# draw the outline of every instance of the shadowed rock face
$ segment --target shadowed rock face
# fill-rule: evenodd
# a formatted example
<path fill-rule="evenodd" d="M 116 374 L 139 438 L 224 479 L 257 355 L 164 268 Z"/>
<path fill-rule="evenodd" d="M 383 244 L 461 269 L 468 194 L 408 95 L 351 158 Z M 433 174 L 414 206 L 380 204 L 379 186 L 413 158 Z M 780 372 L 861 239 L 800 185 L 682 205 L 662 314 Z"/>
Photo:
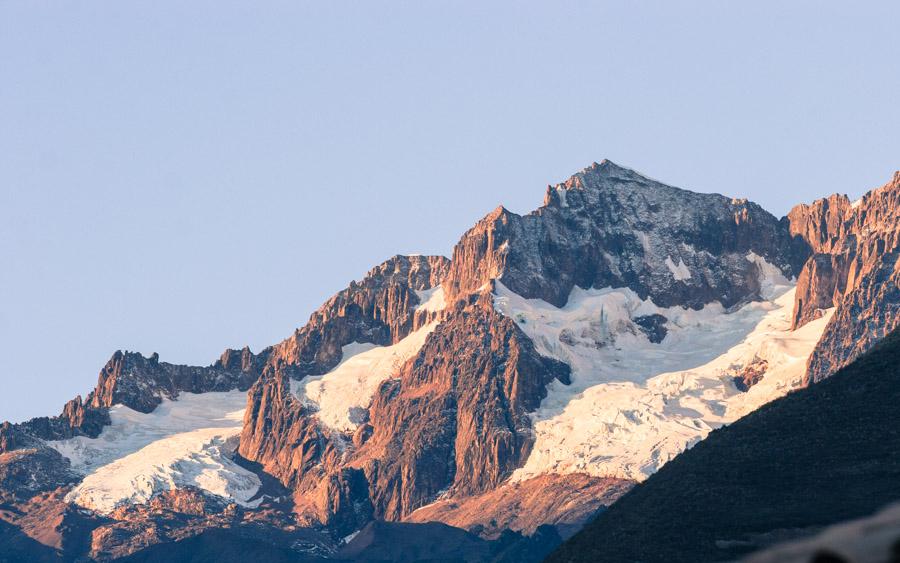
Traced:
<path fill-rule="evenodd" d="M 548 187 L 543 207 L 523 217 L 499 207 L 466 233 L 455 249 L 445 289 L 451 297 L 476 291 L 492 278 L 499 278 L 511 290 L 527 298 L 539 298 L 558 306 L 564 306 L 573 287 L 628 287 L 661 306 L 681 305 L 696 308 L 712 301 L 720 301 L 727 307 L 758 297 L 759 288 L 757 266 L 746 258 L 751 251 L 790 274 L 799 271 L 808 254 L 804 244 L 793 243 L 785 224 L 755 204 L 715 194 L 699 194 L 661 184 L 605 160 L 586 169 L 554 187 Z"/>
<path fill-rule="evenodd" d="M 807 377 L 810 382 L 819 381 L 854 359 L 900 324 L 900 212 L 900 171 L 889 183 L 868 193 L 857 204 L 851 204 L 846 196 L 834 196 L 794 208 L 788 216 L 793 234 L 806 240 L 814 253 L 799 275 L 793 326 L 800 326 L 817 317 L 821 308 L 838 307 L 810 359 Z"/>
<path fill-rule="evenodd" d="M 462 530 L 436 522 L 416 524 L 410 523 L 375 522 L 370 523 L 358 532 L 348 544 L 336 554 L 341 561 L 404 562 L 441 561 L 465 563 L 478 563 L 488 561 L 496 563 L 530 563 L 540 561 L 562 540 L 552 527 L 545 525 L 528 538 L 509 531 L 496 539 L 488 541 Z"/>
<path fill-rule="evenodd" d="M 0 503 L 12 502 L 18 500 L 25 500 L 36 494 L 50 491 L 75 481 L 77 477 L 69 471 L 69 462 L 56 451 L 47 447 L 23 449 L 0 454 Z"/>

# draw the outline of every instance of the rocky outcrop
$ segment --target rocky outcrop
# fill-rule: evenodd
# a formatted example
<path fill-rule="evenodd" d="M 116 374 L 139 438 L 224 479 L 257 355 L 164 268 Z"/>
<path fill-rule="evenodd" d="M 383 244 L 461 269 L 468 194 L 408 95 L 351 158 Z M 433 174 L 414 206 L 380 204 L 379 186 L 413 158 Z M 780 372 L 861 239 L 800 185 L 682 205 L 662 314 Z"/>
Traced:
<path fill-rule="evenodd" d="M 528 413 L 538 407 L 546 392 L 546 384 L 555 379 L 568 383 L 569 367 L 559 362 L 539 355 L 531 342 L 513 321 L 496 312 L 486 293 L 470 305 L 459 304 L 429 337 L 419 354 L 405 365 L 396 378 L 384 382 L 371 406 L 372 437 L 360 449 L 355 462 L 364 468 L 372 488 L 372 501 L 378 517 L 397 520 L 433 500 L 443 491 L 453 496 L 464 496 L 481 493 L 496 487 L 524 462 L 532 443 Z"/>
<path fill-rule="evenodd" d="M 605 507 L 610 505 L 634 485 L 634 481 L 612 478 L 601 478 L 577 473 L 564 475 L 558 474 L 546 474 L 523 481 L 512 482 L 480 495 L 458 499 L 439 500 L 417 510 L 408 516 L 406 521 L 417 522 L 441 521 L 487 538 L 497 538 L 506 530 L 518 531 L 526 535 L 533 534 L 541 525 L 554 525 L 565 539 Z"/>
<path fill-rule="evenodd" d="M 339 529 L 352 531 L 371 519 L 374 509 L 368 499 L 369 483 L 361 469 L 348 466 L 349 446 L 362 444 L 371 432 L 371 425 L 363 425 L 353 437 L 340 435 L 321 426 L 312 411 L 291 394 L 291 380 L 326 373 L 342 359 L 342 347 L 353 342 L 386 345 L 398 342 L 412 331 L 433 320 L 440 311 L 421 308 L 420 292 L 436 289 L 449 264 L 445 257 L 396 256 L 370 271 L 365 278 L 332 297 L 312 315 L 309 322 L 288 339 L 266 351 L 267 361 L 262 378 L 250 389 L 239 451 L 247 459 L 261 464 L 264 469 L 295 491 L 296 510 L 303 523 L 327 523 Z"/>
<path fill-rule="evenodd" d="M 227 367 L 221 360 L 214 365 L 206 367 L 185 366 L 160 362 L 157 353 L 145 358 L 140 353 L 116 351 L 99 374 L 97 386 L 84 400 L 79 396 L 65 404 L 61 415 L 54 417 L 38 417 L 22 423 L 0 425 L 0 452 L 35 446 L 41 440 L 57 440 L 80 436 L 97 437 L 109 420 L 107 409 L 116 404 L 121 404 L 140 412 L 151 412 L 165 399 L 174 399 L 182 392 L 199 393 L 237 389 L 246 390 L 258 377 L 263 364 L 245 349 L 243 362 L 229 361 L 230 351 L 223 356 L 228 362 Z"/>
<path fill-rule="evenodd" d="M 439 284 L 449 265 L 449 261 L 443 256 L 402 256 L 398 255 L 375 267 L 359 282 L 352 282 L 348 288 L 336 294 L 312 314 L 306 325 L 296 330 L 291 337 L 264 352 L 270 365 L 280 364 L 296 378 L 325 373 L 334 367 L 341 359 L 341 347 L 352 342 L 388 345 L 398 341 L 416 328 L 430 321 L 434 313 L 415 309 L 421 303 L 417 292 L 431 289 Z"/>
<path fill-rule="evenodd" d="M 102 370 L 95 391 L 88 396 L 86 403 L 96 409 L 109 407 L 116 404 L 121 404 L 140 412 L 152 412 L 165 398 L 174 399 L 181 392 L 199 393 L 237 389 L 246 390 L 258 378 L 260 367 L 251 357 L 245 363 L 229 362 L 227 369 L 222 361 L 208 367 L 178 365 L 160 362 L 157 354 L 146 357 L 138 353 L 117 351 Z M 228 351 L 224 356 L 230 356 Z"/>
<path fill-rule="evenodd" d="M 733 371 L 732 379 L 737 389 L 744 392 L 748 391 L 751 387 L 761 381 L 769 367 L 767 359 L 755 358 L 753 361 L 742 367 Z"/>
<path fill-rule="evenodd" d="M 546 393 L 545 386 L 554 378 L 567 381 L 569 367 L 541 356 L 513 321 L 494 311 L 488 292 L 468 303 L 460 302 L 428 337 L 421 351 L 380 387 L 373 400 L 368 423 L 361 425 L 353 436 L 343 436 L 322 427 L 311 413 L 292 395 L 286 371 L 278 369 L 261 379 L 250 391 L 240 449 L 242 456 L 257 462 L 295 491 L 298 512 L 307 521 L 324 523 L 351 531 L 372 517 L 396 521 L 434 499 L 443 489 L 462 496 L 483 492 L 500 484 L 527 456 L 532 440 L 527 412 L 537 407 Z"/>
<path fill-rule="evenodd" d="M 0 454 L 0 503 L 4 503 L 25 500 L 39 493 L 50 491 L 76 481 L 76 477 L 69 469 L 69 462 L 55 450 L 45 447 L 32 448 L 20 449 Z"/>
<path fill-rule="evenodd" d="M 527 298 L 539 298 L 560 307 L 565 304 L 573 287 L 628 287 L 661 306 L 681 305 L 696 308 L 717 300 L 727 307 L 759 297 L 758 265 L 747 257 L 752 251 L 789 275 L 798 272 L 809 253 L 802 240 L 793 241 L 785 224 L 753 203 L 716 194 L 702 194 L 671 187 L 605 160 L 578 173 L 565 182 L 548 188 L 543 207 L 523 217 L 499 207 L 466 233 L 455 248 L 445 290 L 451 299 L 479 290 L 491 279 L 500 278 L 506 287 Z"/>
<path fill-rule="evenodd" d="M 75 507 L 65 502 L 65 488 L 58 488 L 39 493 L 25 500 L 20 499 L 9 504 L 5 503 L 0 510 L 0 525 L 8 524 L 43 548 L 54 554 L 57 561 L 76 561 L 88 548 L 91 524 L 90 519 Z M 7 558 L 9 554 L 4 543 L 0 540 L 0 561 L 33 561 L 32 556 Z"/>
<path fill-rule="evenodd" d="M 95 437 L 99 434 L 103 426 L 109 424 L 109 418 L 105 408 L 97 408 L 83 402 L 80 395 L 66 403 L 61 414 L 54 417 L 37 417 L 26 422 L 14 424 L 7 422 L 0 424 L 0 453 L 12 451 L 21 448 L 40 447 L 40 440 L 53 440 L 64 439 L 79 435 Z"/>
<path fill-rule="evenodd" d="M 846 196 L 834 195 L 807 205 L 796 206 L 788 216 L 791 233 L 807 242 L 814 253 L 799 275 L 794 314 L 794 326 L 798 327 L 821 315 L 821 309 L 833 307 L 837 308 L 809 362 L 807 377 L 809 382 L 820 381 L 851 361 L 900 324 L 900 211 L 900 172 L 896 172 L 890 183 L 866 194 L 860 201 L 852 204 Z"/>

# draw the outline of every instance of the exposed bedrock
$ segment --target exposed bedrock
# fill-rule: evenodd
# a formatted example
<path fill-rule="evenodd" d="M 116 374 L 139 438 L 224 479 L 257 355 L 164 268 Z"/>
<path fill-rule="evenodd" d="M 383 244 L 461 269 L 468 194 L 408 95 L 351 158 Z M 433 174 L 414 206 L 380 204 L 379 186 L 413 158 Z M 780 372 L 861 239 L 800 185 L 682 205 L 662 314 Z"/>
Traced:
<path fill-rule="evenodd" d="M 900 269 L 898 249 L 900 242 L 900 172 L 896 172 L 889 183 L 867 193 L 859 202 L 851 203 L 846 196 L 834 195 L 811 204 L 796 206 L 788 216 L 792 234 L 806 239 L 814 254 L 800 273 L 794 312 L 794 327 L 801 326 L 820 315 L 821 309 L 833 307 L 837 308 L 820 341 L 809 360 L 807 380 L 813 382 L 821 380 L 856 358 L 900 324 Z"/>
<path fill-rule="evenodd" d="M 747 257 L 752 252 L 778 267 L 787 275 L 796 274 L 809 254 L 803 239 L 792 239 L 786 225 L 754 203 L 717 194 L 695 193 L 662 184 L 608 161 L 588 167 L 565 182 L 548 188 L 543 207 L 522 217 L 500 206 L 470 229 L 455 248 L 445 290 L 452 298 L 476 291 L 492 278 L 500 278 L 508 288 L 527 298 L 539 298 L 560 307 L 565 304 L 573 287 L 628 287 L 661 306 L 680 305 L 698 309 L 711 301 L 720 301 L 727 307 L 759 297 L 758 265 Z"/>
<path fill-rule="evenodd" d="M 438 285 L 449 267 L 449 260 L 441 256 L 403 256 L 397 255 L 374 268 L 359 282 L 351 282 L 350 286 L 336 294 L 317 310 L 303 327 L 296 330 L 292 336 L 264 352 L 270 365 L 282 364 L 297 378 L 307 375 L 326 373 L 341 360 L 341 347 L 352 342 L 388 345 L 398 341 L 416 328 L 430 321 L 434 313 L 415 309 L 421 303 L 416 292 L 430 289 Z"/>
<path fill-rule="evenodd" d="M 184 366 L 160 362 L 156 353 L 147 358 L 139 353 L 116 351 L 100 372 L 96 388 L 84 400 L 79 396 L 65 404 L 62 414 L 54 417 L 38 417 L 19 424 L 4 423 L 0 428 L 0 452 L 32 446 L 39 440 L 56 440 L 79 436 L 97 437 L 110 421 L 107 408 L 119 404 L 144 413 L 152 412 L 165 398 L 174 399 L 182 392 L 200 393 L 213 391 L 246 390 L 258 377 L 261 366 L 257 361 L 223 367 L 220 363 L 207 367 Z"/>
<path fill-rule="evenodd" d="M 488 292 L 456 305 L 428 338 L 419 353 L 403 365 L 397 376 L 382 383 L 370 405 L 370 422 L 360 426 L 351 440 L 323 428 L 291 393 L 289 382 L 283 371 L 261 379 L 251 390 L 239 453 L 255 461 L 294 489 L 299 512 L 323 523 L 343 523 L 349 529 L 371 516 L 396 521 L 444 493 L 463 496 L 487 491 L 504 481 L 529 453 L 532 440 L 527 412 L 537 407 L 546 393 L 546 384 L 553 379 L 568 380 L 569 367 L 540 355 L 514 322 L 494 311 Z M 359 478 L 365 478 L 365 491 L 359 485 Z"/>

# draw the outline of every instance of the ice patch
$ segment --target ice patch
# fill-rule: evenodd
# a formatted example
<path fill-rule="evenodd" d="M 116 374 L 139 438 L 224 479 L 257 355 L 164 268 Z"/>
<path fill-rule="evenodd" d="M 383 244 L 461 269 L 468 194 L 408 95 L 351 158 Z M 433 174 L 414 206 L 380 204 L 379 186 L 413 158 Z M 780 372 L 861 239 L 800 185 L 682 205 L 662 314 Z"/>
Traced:
<path fill-rule="evenodd" d="M 360 530 L 357 530 L 342 538 L 341 543 L 343 544 L 347 544 L 350 542 L 359 534 Z"/>
<path fill-rule="evenodd" d="M 691 278 L 691 272 L 680 257 L 677 265 L 672 261 L 671 256 L 667 256 L 665 263 L 671 273 L 676 281 L 682 281 Z"/>
<path fill-rule="evenodd" d="M 660 308 L 627 289 L 574 289 L 562 309 L 537 299 L 524 299 L 498 282 L 494 301 L 499 311 L 517 321 L 542 354 L 562 360 L 572 367 L 571 386 L 554 381 L 539 409 L 532 414 L 535 442 L 526 464 L 514 473 L 513 480 L 521 480 L 544 473 L 583 473 L 643 480 L 680 452 L 705 437 L 714 428 L 726 424 L 801 385 L 807 359 L 832 312 L 794 332 L 790 330 L 795 289 L 788 281 L 761 268 L 761 281 L 767 284 L 769 300 L 750 303 L 731 313 L 715 302 L 698 311 L 678 307 Z M 667 317 L 665 340 L 653 345 L 632 319 L 654 313 Z M 745 366 L 758 365 L 764 359 L 769 366 L 761 381 L 743 393 L 735 387 L 734 380 Z"/>
<path fill-rule="evenodd" d="M 246 399 L 246 392 L 233 391 L 199 394 L 181 393 L 177 400 L 165 400 L 151 413 L 141 413 L 122 405 L 110 407 L 111 424 L 105 427 L 97 438 L 78 437 L 46 443 L 70 460 L 73 470 L 85 476 L 81 483 L 67 495 L 66 500 L 102 513 L 109 513 L 119 505 L 145 503 L 158 493 L 186 486 L 193 486 L 245 506 L 256 506 L 259 501 L 251 501 L 261 484 L 256 475 L 236 464 L 231 457 L 236 448 L 241 430 Z"/>
<path fill-rule="evenodd" d="M 783 287 L 792 286 L 792 282 L 783 275 L 780 269 L 766 261 L 764 258 L 751 251 L 746 256 L 747 260 L 756 264 L 759 272 L 760 292 L 760 297 L 767 300 L 773 300 Z"/>
<path fill-rule="evenodd" d="M 375 392 L 382 382 L 394 375 L 407 360 L 416 355 L 439 322 L 432 322 L 411 333 L 396 344 L 389 346 L 353 343 L 343 347 L 343 360 L 334 369 L 325 375 L 308 377 L 300 381 L 291 381 L 292 391 L 307 407 L 315 410 L 320 422 L 333 429 L 350 433 L 366 420 L 368 407 Z"/>
<path fill-rule="evenodd" d="M 437 312 L 443 310 L 446 306 L 443 289 L 440 285 L 434 287 L 426 290 L 416 290 L 416 293 L 419 299 L 420 304 L 415 309 L 431 312 Z"/>

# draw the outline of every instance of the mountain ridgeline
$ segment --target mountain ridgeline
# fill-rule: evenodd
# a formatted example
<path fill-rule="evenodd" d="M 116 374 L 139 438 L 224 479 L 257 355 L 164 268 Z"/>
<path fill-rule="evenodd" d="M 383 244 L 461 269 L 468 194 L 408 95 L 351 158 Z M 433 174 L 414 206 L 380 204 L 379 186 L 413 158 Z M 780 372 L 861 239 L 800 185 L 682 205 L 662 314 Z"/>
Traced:
<path fill-rule="evenodd" d="M 417 529 L 442 549 L 430 555 L 446 560 L 537 560 L 599 512 L 604 514 L 554 557 L 579 560 L 579 553 L 610 554 L 588 538 L 632 538 L 626 526 L 647 516 L 641 500 L 666 483 L 666 476 L 710 448 L 728 446 L 735 456 L 766 444 L 769 434 L 740 429 L 787 404 L 839 401 L 882 348 L 850 367 L 832 384 L 828 377 L 865 354 L 900 324 L 900 174 L 856 203 L 841 195 L 798 206 L 780 220 L 748 200 L 692 192 L 666 185 L 604 160 L 547 189 L 542 207 L 523 216 L 498 207 L 463 235 L 450 256 L 393 256 L 328 300 L 290 337 L 259 352 L 228 350 L 208 367 L 172 365 L 134 352 L 116 352 L 100 373 L 95 390 L 66 404 L 61 415 L 0 425 L 0 529 L 22 553 L 59 560 L 151 557 L 173 545 L 206 553 L 216 542 L 244 538 L 260 553 L 311 560 L 362 560 L 379 550 L 390 560 L 415 560 L 429 554 L 411 539 Z M 682 369 L 701 370 L 724 402 L 750 397 L 759 405 L 803 384 L 812 386 L 766 408 L 700 442 L 634 491 L 635 474 L 603 474 L 591 460 L 565 465 L 536 463 L 540 474 L 520 474 L 530 460 L 548 458 L 537 432 L 594 389 L 644 389 L 661 400 L 641 406 L 593 404 L 589 414 L 613 435 L 622 416 L 638 428 L 676 413 L 706 433 L 732 418 L 708 419 L 688 403 L 696 399 L 687 383 L 676 396 L 649 380 L 660 372 L 615 373 L 616 358 L 630 353 L 664 357 Z M 799 378 L 767 382 L 780 367 L 753 350 L 723 371 L 710 360 L 738 348 L 766 311 L 777 311 L 786 298 L 785 330 L 815 336 Z M 183 429 L 165 415 L 190 393 L 214 399 L 236 393 L 247 395 L 242 422 L 217 431 L 228 413 Z M 75 493 L 97 469 L 89 461 L 117 447 L 116 470 L 143 487 L 139 493 L 100 488 L 100 497 Z M 211 454 L 198 477 L 186 475 L 180 457 L 166 465 L 141 458 L 152 448 Z M 694 350 L 689 337 L 705 324 L 691 315 L 726 325 L 720 350 Z M 510 313 L 498 296 L 512 294 L 544 312 L 533 318 Z M 669 555 L 720 553 L 698 541 L 672 546 Z M 722 470 L 752 491 L 761 476 L 737 472 L 738 461 Z M 835 471 L 802 459 L 823 484 L 837 478 Z M 597 459 L 615 454 L 602 436 L 579 437 L 596 442 Z M 766 526 L 728 528 L 727 542 Z M 857 502 L 836 516 L 857 516 L 872 507 Z M 575 294 L 603 302 L 599 310 L 585 309 Z M 636 450 L 636 464 L 659 464 Z M 789 433 L 804 425 L 785 414 Z M 626 291 L 626 306 L 609 289 Z M 237 485 L 256 492 L 235 497 Z M 647 540 L 647 549 L 670 549 Z M 791 526 L 807 515 L 798 509 Z M 139 437 L 122 445 L 122 435 Z"/>

